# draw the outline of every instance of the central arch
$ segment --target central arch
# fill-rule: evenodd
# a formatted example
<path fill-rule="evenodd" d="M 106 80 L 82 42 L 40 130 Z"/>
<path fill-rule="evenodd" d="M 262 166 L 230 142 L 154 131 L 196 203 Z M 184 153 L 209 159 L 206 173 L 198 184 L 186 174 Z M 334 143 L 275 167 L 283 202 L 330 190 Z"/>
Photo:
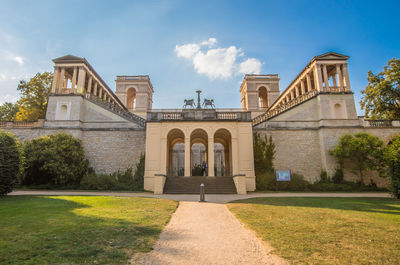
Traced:
<path fill-rule="evenodd" d="M 263 86 L 259 88 L 258 91 L 259 108 L 263 109 L 267 109 L 268 107 L 268 95 L 267 88 Z"/>
<path fill-rule="evenodd" d="M 193 176 L 197 176 L 202 175 L 202 167 L 203 163 L 206 163 L 208 169 L 208 135 L 206 131 L 202 129 L 196 129 L 191 133 L 190 138 L 190 150 L 191 152 L 190 157 L 191 175 Z M 208 172 L 205 172 L 206 175 L 208 175 Z"/>
<path fill-rule="evenodd" d="M 127 91 L 127 103 L 126 105 L 129 111 L 134 111 L 136 107 L 136 89 L 134 87 L 130 87 Z"/>

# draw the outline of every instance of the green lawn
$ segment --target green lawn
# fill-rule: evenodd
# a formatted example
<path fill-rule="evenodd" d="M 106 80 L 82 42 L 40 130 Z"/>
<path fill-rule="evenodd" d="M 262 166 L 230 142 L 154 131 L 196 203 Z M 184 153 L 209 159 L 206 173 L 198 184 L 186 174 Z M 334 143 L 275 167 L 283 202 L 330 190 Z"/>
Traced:
<path fill-rule="evenodd" d="M 177 202 L 163 199 L 116 197 L 86 196 L 8 196 L 0 199 L 0 264 L 125 264 L 131 257 L 137 253 L 150 251 L 153 244 L 177 207 Z"/>
<path fill-rule="evenodd" d="M 244 223 L 254 230 L 263 239 L 268 242 L 275 248 L 274 253 L 288 260 L 294 264 L 400 264 L 400 200 L 377 198 L 256 198 L 233 202 L 228 205 L 229 209 Z"/>

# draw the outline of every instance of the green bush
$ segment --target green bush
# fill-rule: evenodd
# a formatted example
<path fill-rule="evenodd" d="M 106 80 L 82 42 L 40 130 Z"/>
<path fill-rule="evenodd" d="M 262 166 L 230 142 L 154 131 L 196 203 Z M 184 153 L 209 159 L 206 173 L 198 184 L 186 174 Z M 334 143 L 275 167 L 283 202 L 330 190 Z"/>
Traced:
<path fill-rule="evenodd" d="M 256 179 L 256 188 L 259 190 L 264 190 L 268 189 L 272 178 L 275 178 L 275 172 L 273 164 L 274 157 L 276 152 L 275 149 L 275 145 L 270 135 L 269 139 L 266 135 L 263 138 L 259 133 L 255 132 L 253 138 L 254 162 L 255 171 Z"/>
<path fill-rule="evenodd" d="M 398 136 L 393 137 L 386 147 L 384 154 L 385 160 L 388 167 L 388 175 L 390 178 L 391 187 L 390 190 L 395 197 L 399 199 L 400 199 L 400 135 L 396 135 Z"/>
<path fill-rule="evenodd" d="M 327 172 L 326 170 L 321 170 L 319 183 L 329 183 L 331 182 Z"/>
<path fill-rule="evenodd" d="M 344 177 L 343 169 L 341 168 L 337 168 L 335 171 L 334 176 L 333 174 L 332 179 L 333 183 L 334 183 L 338 184 L 343 183 Z"/>
<path fill-rule="evenodd" d="M 0 195 L 4 195 L 12 191 L 14 185 L 17 181 L 17 179 L 20 169 L 20 158 L 19 143 L 13 134 L 0 130 Z"/>
<path fill-rule="evenodd" d="M 202 166 L 198 164 L 195 164 L 192 169 L 192 176 L 202 176 Z"/>
<path fill-rule="evenodd" d="M 57 186 L 68 186 L 79 185 L 82 178 L 88 173 L 88 161 L 85 156 L 81 141 L 68 134 L 62 133 L 54 135 L 50 135 L 30 140 L 24 143 L 23 148 L 24 157 L 22 183 L 24 185 L 38 185 L 49 184 Z"/>

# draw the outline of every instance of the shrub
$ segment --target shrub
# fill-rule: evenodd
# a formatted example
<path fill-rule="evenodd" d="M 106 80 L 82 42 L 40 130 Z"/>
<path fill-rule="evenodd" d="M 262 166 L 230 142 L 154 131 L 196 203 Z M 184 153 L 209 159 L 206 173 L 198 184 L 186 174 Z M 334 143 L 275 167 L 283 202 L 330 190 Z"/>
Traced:
<path fill-rule="evenodd" d="M 343 183 L 344 177 L 343 169 L 341 168 L 337 168 L 335 171 L 335 172 L 332 178 L 333 183 L 334 183 L 338 184 Z"/>
<path fill-rule="evenodd" d="M 330 183 L 330 179 L 326 170 L 321 170 L 319 183 Z"/>
<path fill-rule="evenodd" d="M 19 143 L 13 134 L 0 130 L 0 195 L 4 195 L 12 191 L 14 183 L 16 183 L 20 168 L 20 160 Z"/>
<path fill-rule="evenodd" d="M 201 165 L 197 164 L 195 164 L 192 169 L 192 176 L 202 176 L 202 169 Z"/>
<path fill-rule="evenodd" d="M 266 135 L 262 138 L 259 133 L 255 132 L 253 138 L 254 162 L 255 171 L 256 179 L 256 188 L 259 190 L 263 190 L 268 189 L 268 186 L 272 178 L 270 177 L 275 178 L 275 171 L 273 165 L 273 161 L 276 153 L 275 149 L 275 145 L 270 135 L 269 139 Z"/>
<path fill-rule="evenodd" d="M 388 168 L 388 175 L 390 178 L 391 187 L 390 189 L 392 193 L 396 198 L 400 199 L 400 135 L 393 137 L 391 141 L 390 141 L 385 149 L 384 155 L 386 164 L 387 164 Z"/>
<path fill-rule="evenodd" d="M 50 135 L 34 139 L 23 144 L 23 152 L 25 157 L 23 165 L 24 173 L 23 172 L 22 183 L 24 185 L 33 185 L 52 184 L 56 186 L 65 186 L 78 185 L 83 177 L 88 173 L 88 161 L 85 156 L 81 141 L 68 134 L 62 133 L 54 135 Z"/>

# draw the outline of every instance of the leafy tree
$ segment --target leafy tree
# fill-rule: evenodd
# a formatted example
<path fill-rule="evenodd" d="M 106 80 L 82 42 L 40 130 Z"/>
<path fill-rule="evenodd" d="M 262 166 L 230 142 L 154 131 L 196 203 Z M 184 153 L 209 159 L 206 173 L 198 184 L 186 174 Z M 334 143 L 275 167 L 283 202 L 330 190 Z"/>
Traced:
<path fill-rule="evenodd" d="M 145 155 L 143 154 L 141 154 L 139 161 L 136 165 L 136 168 L 135 173 L 133 177 L 134 183 L 134 189 L 136 190 L 140 190 L 144 189 L 144 180 L 145 162 Z"/>
<path fill-rule="evenodd" d="M 255 132 L 253 138 L 254 161 L 256 180 L 256 185 L 257 189 L 262 190 L 267 188 L 267 183 L 271 176 L 274 177 L 274 172 L 273 161 L 275 157 L 275 145 L 270 135 L 269 139 L 266 135 L 262 138 L 259 133 Z"/>
<path fill-rule="evenodd" d="M 17 114 L 16 119 L 20 121 L 34 121 L 45 118 L 48 97 L 51 91 L 52 79 L 53 78 L 52 73 L 48 72 L 38 73 L 32 78 L 27 82 L 23 80 L 19 83 L 17 90 L 21 93 L 21 97 L 19 101 L 18 100 L 19 111 Z"/>
<path fill-rule="evenodd" d="M 20 165 L 20 161 L 19 142 L 12 133 L 6 132 L 0 129 L 0 195 L 4 195 L 12 191 L 13 185 L 17 181 L 17 177 L 19 173 Z"/>
<path fill-rule="evenodd" d="M 24 143 L 23 148 L 24 155 L 25 157 L 23 165 L 24 172 L 22 180 L 22 184 L 27 185 L 33 185 L 50 184 L 59 186 L 78 185 L 83 177 L 88 171 L 88 161 L 85 157 L 85 155 L 81 141 L 68 134 L 62 133 L 54 135 L 50 135 L 30 140 Z"/>
<path fill-rule="evenodd" d="M 0 105 L 0 121 L 13 121 L 16 119 L 16 115 L 19 110 L 18 104 L 13 103 L 9 102 L 5 102 L 4 104 Z"/>
<path fill-rule="evenodd" d="M 364 182 L 363 175 L 363 171 L 368 170 L 383 170 L 383 154 L 384 146 L 383 142 L 379 137 L 366 133 L 358 133 L 354 135 L 346 134 L 341 137 L 338 143 L 334 149 L 330 151 L 330 154 L 334 156 L 341 168 L 343 168 L 345 159 L 351 161 L 354 166 L 350 169 L 356 174 L 358 172 L 360 179 L 361 186 Z"/>
<path fill-rule="evenodd" d="M 365 110 L 365 115 L 368 117 L 380 119 L 400 119 L 400 59 L 391 59 L 388 63 L 388 65 L 384 67 L 384 71 L 374 75 L 370 70 L 368 73 L 368 80 L 369 84 L 367 85 L 366 89 L 361 91 L 363 96 L 360 102 L 361 108 Z"/>
<path fill-rule="evenodd" d="M 394 136 L 387 146 L 384 153 L 385 160 L 387 164 L 388 168 L 388 174 L 391 180 L 391 191 L 392 193 L 396 198 L 400 199 L 400 135 Z"/>

